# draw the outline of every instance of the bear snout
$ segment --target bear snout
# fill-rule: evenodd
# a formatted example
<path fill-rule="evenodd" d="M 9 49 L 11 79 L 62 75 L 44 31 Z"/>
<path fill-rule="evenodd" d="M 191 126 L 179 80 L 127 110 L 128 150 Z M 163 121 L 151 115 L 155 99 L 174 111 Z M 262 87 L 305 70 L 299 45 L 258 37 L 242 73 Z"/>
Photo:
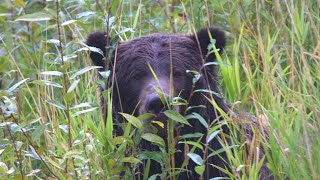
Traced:
<path fill-rule="evenodd" d="M 158 95 L 154 95 L 150 97 L 149 97 L 146 104 L 145 109 L 146 107 L 145 111 L 148 113 L 151 113 L 157 115 L 161 112 L 166 108 L 165 104 L 163 104 L 163 103 Z M 165 98 L 168 99 L 167 95 Z"/>

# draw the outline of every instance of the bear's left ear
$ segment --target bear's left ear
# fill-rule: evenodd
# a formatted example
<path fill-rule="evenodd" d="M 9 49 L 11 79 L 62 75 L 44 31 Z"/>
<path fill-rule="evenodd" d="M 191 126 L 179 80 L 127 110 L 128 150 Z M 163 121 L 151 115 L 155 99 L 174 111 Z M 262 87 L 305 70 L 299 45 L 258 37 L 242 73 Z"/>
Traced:
<path fill-rule="evenodd" d="M 210 40 L 215 39 L 215 46 L 217 50 L 218 48 L 220 54 L 222 53 L 224 48 L 226 44 L 226 40 L 225 35 L 223 31 L 219 29 L 210 27 L 211 28 L 203 28 L 199 30 L 196 34 L 191 36 L 190 38 L 198 44 L 201 49 L 202 54 L 203 58 L 207 61 L 213 61 L 216 59 L 215 54 L 216 53 L 212 52 L 208 55 L 208 47 L 211 43 L 212 41 Z M 210 51 L 214 50 L 211 47 Z"/>
<path fill-rule="evenodd" d="M 95 32 L 88 35 L 86 42 L 87 45 L 90 46 L 98 48 L 103 51 L 103 55 L 97 52 L 92 51 L 90 52 L 90 56 L 92 60 L 95 65 L 104 67 L 105 62 L 104 57 L 106 54 L 107 48 L 106 50 L 107 42 L 110 42 L 111 40 L 107 33 L 105 32 Z"/>

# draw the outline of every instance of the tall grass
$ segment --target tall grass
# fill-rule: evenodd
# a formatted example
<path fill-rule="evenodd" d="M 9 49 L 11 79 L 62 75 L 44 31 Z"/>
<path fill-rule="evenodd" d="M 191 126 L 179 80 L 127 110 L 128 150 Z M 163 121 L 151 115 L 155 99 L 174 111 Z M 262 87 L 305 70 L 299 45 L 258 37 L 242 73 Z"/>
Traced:
<path fill-rule="evenodd" d="M 104 83 L 97 79 L 96 67 L 91 66 L 84 40 L 89 32 L 108 29 L 112 37 L 119 37 L 120 42 L 154 32 L 179 33 L 194 33 L 199 27 L 214 26 L 222 29 L 227 33 L 228 43 L 225 54 L 219 59 L 220 78 L 226 101 L 238 109 L 245 110 L 258 117 L 258 124 L 266 128 L 269 136 L 268 140 L 255 136 L 257 143 L 263 143 L 270 172 L 277 179 L 318 179 L 320 175 L 320 113 L 319 92 L 320 72 L 320 18 L 319 1 L 296 1 L 290 0 L 278 1 L 233 1 L 229 0 L 215 1 L 109 1 L 62 1 L 46 2 L 17 0 L 0 3 L 0 99 L 0 179 L 13 179 L 46 178 L 51 177 L 59 179 L 72 178 L 81 178 L 98 179 L 116 177 L 126 167 L 126 175 L 130 176 L 130 169 L 122 163 L 136 164 L 140 162 L 136 157 L 128 155 L 126 146 L 130 147 L 134 154 L 137 149 L 137 140 L 128 132 L 126 137 L 110 138 L 110 126 L 106 127 L 100 110 L 100 84 Z M 231 178 L 240 179 L 256 179 L 259 175 L 259 162 L 252 158 L 258 156 L 257 149 L 246 149 L 243 143 L 249 143 L 233 134 L 232 141 L 241 146 L 228 151 Z"/>

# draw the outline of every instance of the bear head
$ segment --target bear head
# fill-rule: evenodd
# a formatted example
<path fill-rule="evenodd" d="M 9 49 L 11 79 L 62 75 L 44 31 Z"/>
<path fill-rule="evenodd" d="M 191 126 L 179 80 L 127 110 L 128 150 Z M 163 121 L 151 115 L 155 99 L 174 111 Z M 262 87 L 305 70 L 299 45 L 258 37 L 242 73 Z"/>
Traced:
<path fill-rule="evenodd" d="M 227 107 L 222 98 L 215 94 L 220 94 L 220 90 L 218 86 L 217 75 L 214 66 L 204 66 L 205 63 L 216 60 L 215 53 L 209 52 L 208 47 L 210 44 L 214 44 L 218 53 L 222 52 L 226 42 L 224 32 L 215 28 L 204 28 L 192 35 L 154 34 L 137 38 L 129 41 L 119 42 L 112 51 L 111 66 L 106 66 L 106 57 L 96 52 L 91 52 L 90 56 L 94 64 L 100 66 L 109 68 L 104 70 L 111 70 L 110 80 L 113 80 L 113 109 L 116 115 L 120 112 L 131 114 L 138 116 L 145 113 L 151 113 L 156 115 L 157 119 L 163 119 L 163 110 L 166 109 L 166 104 L 162 99 L 171 99 L 175 97 L 188 101 L 188 106 L 208 105 L 203 100 L 203 93 L 192 93 L 198 89 L 208 89 L 215 92 L 212 96 L 222 110 L 227 111 Z M 109 51 L 111 47 L 109 43 L 112 39 L 104 32 L 95 32 L 88 36 L 86 45 L 98 48 L 102 50 L 104 55 Z M 207 106 L 204 110 L 198 110 L 206 118 L 213 118 L 217 117 L 217 112 Z M 180 113 L 185 113 L 185 106 L 176 106 L 172 108 Z M 199 72 L 197 82 L 193 81 L 195 74 L 190 72 Z M 161 91 L 161 96 L 158 91 Z"/>

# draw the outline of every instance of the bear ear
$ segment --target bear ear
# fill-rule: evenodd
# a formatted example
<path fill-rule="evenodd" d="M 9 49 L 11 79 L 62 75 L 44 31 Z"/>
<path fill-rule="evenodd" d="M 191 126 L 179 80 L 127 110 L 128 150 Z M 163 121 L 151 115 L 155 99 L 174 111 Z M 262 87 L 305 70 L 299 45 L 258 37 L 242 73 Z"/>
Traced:
<path fill-rule="evenodd" d="M 191 39 L 197 43 L 201 49 L 202 54 L 203 58 L 207 61 L 212 61 L 216 59 L 215 54 L 214 52 L 213 52 L 208 55 L 208 47 L 210 43 L 211 45 L 211 38 L 214 39 L 215 39 L 215 48 L 220 50 L 218 51 L 221 55 L 226 44 L 226 40 L 225 35 L 223 31 L 219 29 L 210 27 L 211 28 L 203 28 L 199 30 L 196 34 L 191 36 Z M 211 48 L 210 51 L 212 50 Z"/>
<path fill-rule="evenodd" d="M 101 49 L 103 53 L 103 55 L 100 54 L 100 53 L 92 51 L 90 53 L 90 57 L 95 65 L 104 67 L 105 63 L 104 62 L 104 57 L 106 54 L 106 48 L 108 41 L 110 44 L 110 38 L 107 34 L 106 32 L 96 32 L 89 34 L 87 38 L 86 43 L 88 46 L 95 47 Z"/>

